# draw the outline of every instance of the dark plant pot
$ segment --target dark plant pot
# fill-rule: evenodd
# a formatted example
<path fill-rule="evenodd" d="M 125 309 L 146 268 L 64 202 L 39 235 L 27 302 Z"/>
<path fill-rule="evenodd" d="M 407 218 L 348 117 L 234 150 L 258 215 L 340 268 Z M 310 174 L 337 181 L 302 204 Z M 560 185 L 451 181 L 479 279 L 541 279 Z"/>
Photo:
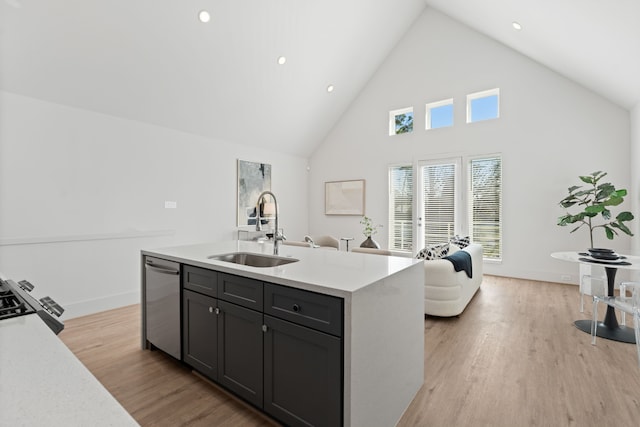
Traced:
<path fill-rule="evenodd" d="M 360 247 L 365 248 L 369 248 L 380 249 L 380 245 L 369 236 L 366 240 L 361 243 Z"/>

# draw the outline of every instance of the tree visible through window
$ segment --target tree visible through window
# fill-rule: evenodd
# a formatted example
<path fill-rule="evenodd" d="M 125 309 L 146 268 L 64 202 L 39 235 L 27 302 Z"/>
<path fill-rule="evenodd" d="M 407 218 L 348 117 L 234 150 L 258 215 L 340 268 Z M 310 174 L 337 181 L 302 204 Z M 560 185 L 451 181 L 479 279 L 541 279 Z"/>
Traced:
<path fill-rule="evenodd" d="M 410 251 L 413 249 L 413 169 L 411 165 L 404 165 L 402 166 L 393 166 L 389 168 L 389 248 L 393 250 Z"/>
<path fill-rule="evenodd" d="M 501 199 L 502 194 L 501 187 L 502 179 L 501 158 L 497 156 L 486 158 L 479 158 L 470 160 L 470 196 L 469 213 L 470 219 L 469 224 L 471 240 L 482 245 L 485 259 L 501 260 L 501 234 L 502 230 Z"/>
<path fill-rule="evenodd" d="M 389 135 L 396 135 L 401 134 L 408 133 L 413 131 L 414 116 L 412 107 L 411 107 L 398 110 L 390 111 L 389 124 Z"/>

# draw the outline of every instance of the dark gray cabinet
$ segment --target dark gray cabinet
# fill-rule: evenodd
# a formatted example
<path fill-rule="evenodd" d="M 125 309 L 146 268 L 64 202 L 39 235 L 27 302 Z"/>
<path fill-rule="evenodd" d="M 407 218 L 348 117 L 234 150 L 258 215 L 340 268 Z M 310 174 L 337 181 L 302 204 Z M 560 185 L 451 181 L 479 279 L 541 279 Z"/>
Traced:
<path fill-rule="evenodd" d="M 241 397 L 258 407 L 262 407 L 263 401 L 263 332 L 262 328 L 263 322 L 263 314 L 225 301 L 219 301 L 220 314 L 218 340 L 218 382 Z"/>
<path fill-rule="evenodd" d="M 200 372 L 287 425 L 296 426 L 339 426 L 343 424 L 343 300 L 335 297 L 185 265 L 183 285 L 183 345 L 184 361 Z"/>
<path fill-rule="evenodd" d="M 340 338 L 283 320 L 265 314 L 264 321 L 267 327 L 264 349 L 264 411 L 291 426 L 342 426 L 342 347 Z"/>
<path fill-rule="evenodd" d="M 217 299 L 187 290 L 183 290 L 183 360 L 191 366 L 213 380 L 218 379 L 218 330 Z"/>

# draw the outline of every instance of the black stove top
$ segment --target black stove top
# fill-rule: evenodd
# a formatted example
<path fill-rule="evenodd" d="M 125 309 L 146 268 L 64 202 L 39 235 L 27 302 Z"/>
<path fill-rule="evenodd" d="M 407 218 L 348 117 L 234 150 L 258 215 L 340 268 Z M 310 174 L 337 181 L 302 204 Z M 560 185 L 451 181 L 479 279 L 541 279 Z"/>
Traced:
<path fill-rule="evenodd" d="M 30 282 L 24 280 L 17 283 L 11 280 L 4 280 L 0 279 L 0 321 L 11 318 L 31 314 L 37 314 L 47 325 L 56 334 L 63 330 L 64 325 L 61 321 L 57 319 L 65 310 L 49 297 L 41 298 L 39 301 L 29 294 L 34 287 Z"/>
<path fill-rule="evenodd" d="M 8 282 L 0 280 L 0 320 L 37 312 L 30 304 L 28 304 L 21 295 L 10 286 Z"/>

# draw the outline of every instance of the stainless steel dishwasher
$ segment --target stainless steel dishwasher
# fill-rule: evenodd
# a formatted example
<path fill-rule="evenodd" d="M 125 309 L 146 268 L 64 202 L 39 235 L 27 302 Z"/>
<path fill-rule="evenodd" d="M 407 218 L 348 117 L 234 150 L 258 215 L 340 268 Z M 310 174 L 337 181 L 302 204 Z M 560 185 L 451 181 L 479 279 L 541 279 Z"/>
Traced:
<path fill-rule="evenodd" d="M 145 283 L 146 337 L 147 341 L 159 349 L 180 360 L 181 354 L 180 325 L 181 325 L 180 312 L 180 263 L 147 256 L 145 260 Z"/>

